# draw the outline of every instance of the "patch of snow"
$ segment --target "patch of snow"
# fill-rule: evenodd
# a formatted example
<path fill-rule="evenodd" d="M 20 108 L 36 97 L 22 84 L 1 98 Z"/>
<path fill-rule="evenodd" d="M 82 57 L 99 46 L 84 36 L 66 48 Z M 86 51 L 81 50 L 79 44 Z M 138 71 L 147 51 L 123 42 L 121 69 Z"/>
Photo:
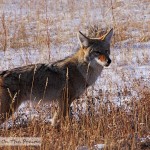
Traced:
<path fill-rule="evenodd" d="M 78 150 L 88 150 L 90 149 L 86 146 L 79 146 L 75 149 Z"/>
<path fill-rule="evenodd" d="M 104 144 L 97 144 L 93 147 L 95 147 L 95 150 L 100 150 L 104 149 L 106 145 Z"/>
<path fill-rule="evenodd" d="M 150 140 L 150 135 L 144 138 L 140 138 L 141 143 L 142 142 L 146 142 L 144 141 Z"/>

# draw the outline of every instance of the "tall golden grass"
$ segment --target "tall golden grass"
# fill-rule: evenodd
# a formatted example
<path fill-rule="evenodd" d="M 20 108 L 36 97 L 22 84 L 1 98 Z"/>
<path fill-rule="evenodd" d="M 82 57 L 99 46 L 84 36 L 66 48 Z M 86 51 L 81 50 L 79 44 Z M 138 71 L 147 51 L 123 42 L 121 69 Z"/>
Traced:
<path fill-rule="evenodd" d="M 72 1 L 66 0 L 65 4 L 63 0 L 52 1 L 50 2 L 46 0 L 31 0 L 29 1 L 23 0 L 17 2 L 19 7 L 18 12 L 20 14 L 10 14 L 4 11 L 0 15 L 0 50 L 7 51 L 11 48 L 18 50 L 22 48 L 26 50 L 29 48 L 37 48 L 41 49 L 41 55 L 42 53 L 42 49 L 46 47 L 51 50 L 51 44 L 60 47 L 62 43 L 63 45 L 71 44 L 72 50 L 77 41 L 69 41 L 77 35 L 74 33 L 81 29 L 86 29 L 92 37 L 92 33 L 95 28 L 104 29 L 100 26 L 103 25 L 106 32 L 109 27 L 114 27 L 115 33 L 112 46 L 116 43 L 121 45 L 121 41 L 129 39 L 130 44 L 129 48 L 132 54 L 132 45 L 137 42 L 146 42 L 150 40 L 150 20 L 138 20 L 134 11 L 132 11 L 132 7 L 137 7 L 137 11 L 141 3 L 147 8 L 149 1 L 145 0 L 138 1 L 132 0 L 128 4 L 124 1 L 107 1 L 103 0 L 94 2 L 90 0 L 87 2 Z M 105 150 L 130 150 L 150 149 L 150 142 L 148 138 L 143 143 L 140 138 L 149 136 L 150 126 L 150 122 L 149 118 L 150 114 L 150 97 L 149 88 L 140 89 L 140 84 L 142 80 L 137 83 L 134 79 L 132 89 L 126 89 L 123 85 L 122 89 L 124 97 L 128 94 L 125 94 L 135 88 L 140 92 L 140 100 L 136 100 L 139 99 L 131 95 L 125 106 L 118 107 L 111 101 L 113 97 L 109 96 L 106 103 L 103 102 L 101 98 L 99 98 L 99 106 L 97 111 L 94 110 L 94 105 L 91 97 L 88 98 L 90 107 L 85 114 L 78 112 L 79 119 L 74 118 L 71 120 L 62 121 L 60 125 L 56 128 L 52 127 L 50 123 L 44 123 L 41 118 L 32 120 L 25 128 L 21 127 L 14 127 L 9 130 L 6 129 L 0 130 L 0 137 L 42 137 L 42 147 L 20 146 L 15 147 L 11 146 L 0 147 L 0 149 L 6 150 L 13 149 L 23 150 L 28 149 L 73 150 L 79 149 L 85 146 L 90 149 L 94 149 L 94 145 L 101 143 L 105 144 Z M 95 9 L 97 9 L 97 16 L 101 12 L 102 16 L 97 22 L 90 12 Z M 5 5 L 14 3 L 17 1 L 9 0 L 4 1 L 0 1 L 1 8 Z M 131 29 L 139 30 L 137 35 L 130 33 Z M 121 8 L 125 5 L 126 9 L 131 11 L 130 15 Z M 72 21 L 76 18 L 80 19 L 80 23 L 76 24 Z M 148 56 L 144 58 L 143 63 L 147 63 L 150 57 Z M 56 12 L 58 17 L 51 16 L 51 12 Z M 22 12 L 25 8 L 28 10 L 25 16 Z M 90 25 L 94 26 L 93 30 L 89 30 Z M 78 106 L 79 100 L 73 106 Z M 140 12 L 141 16 L 145 15 L 144 12 Z M 122 81 L 125 75 L 122 72 Z"/>
<path fill-rule="evenodd" d="M 13 128 L 9 130 L 1 130 L 0 135 L 2 137 L 42 137 L 42 143 L 41 147 L 33 147 L 29 146 L 25 147 L 21 146 L 13 147 L 14 146 L 8 147 L 1 147 L 5 150 L 12 149 L 47 149 L 54 150 L 52 149 L 61 150 L 61 149 L 68 150 L 74 150 L 80 147 L 85 146 L 90 149 L 94 149 L 94 145 L 101 143 L 105 144 L 105 149 L 123 150 L 126 149 L 128 150 L 133 149 L 139 150 L 144 149 L 149 149 L 149 138 L 148 140 L 150 126 L 150 122 L 149 118 L 150 112 L 150 94 L 148 91 L 144 91 L 141 99 L 137 101 L 135 97 L 128 102 L 128 108 L 118 107 L 111 102 L 105 103 L 101 102 L 99 106 L 98 111 L 94 112 L 94 107 L 91 105 L 90 113 L 82 114 L 79 113 L 79 119 L 74 118 L 71 120 L 66 120 L 61 122 L 60 126 L 56 128 L 52 127 L 49 123 L 44 123 L 39 117 L 39 121 L 38 119 L 32 120 L 26 128 L 18 127 L 20 128 Z M 147 140 L 143 141 L 140 139 L 147 136 Z M 90 98 L 89 101 L 93 101 Z"/>

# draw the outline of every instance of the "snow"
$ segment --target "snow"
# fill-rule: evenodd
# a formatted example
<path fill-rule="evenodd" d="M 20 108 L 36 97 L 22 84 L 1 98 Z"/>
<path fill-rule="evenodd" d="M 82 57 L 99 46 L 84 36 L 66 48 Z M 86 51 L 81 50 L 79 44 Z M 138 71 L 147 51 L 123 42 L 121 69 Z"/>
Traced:
<path fill-rule="evenodd" d="M 94 150 L 99 150 L 103 149 L 105 146 L 105 144 L 99 144 L 95 145 L 95 147 L 96 149 Z"/>
<path fill-rule="evenodd" d="M 145 142 L 146 140 L 150 140 L 150 135 L 144 138 L 140 138 L 141 143 L 142 142 Z"/>
<path fill-rule="evenodd" d="M 105 148 L 105 144 L 97 144 L 93 146 L 92 149 L 95 150 L 103 150 Z M 79 146 L 75 149 L 78 150 L 89 150 L 91 149 L 86 146 Z"/>

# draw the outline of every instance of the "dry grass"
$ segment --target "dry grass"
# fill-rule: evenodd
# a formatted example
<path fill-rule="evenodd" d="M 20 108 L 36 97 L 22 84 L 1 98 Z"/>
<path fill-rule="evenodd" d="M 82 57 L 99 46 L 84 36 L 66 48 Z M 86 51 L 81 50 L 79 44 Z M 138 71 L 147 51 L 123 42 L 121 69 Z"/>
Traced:
<path fill-rule="evenodd" d="M 98 143 L 103 143 L 107 146 L 103 149 L 108 149 L 108 150 L 112 149 L 117 150 L 115 149 L 121 150 L 128 149 L 126 150 L 134 149 L 139 150 L 149 148 L 149 141 L 148 139 L 143 142 L 141 142 L 140 138 L 147 137 L 149 136 L 150 122 L 149 118 L 150 114 L 150 94 L 147 90 L 147 92 L 143 92 L 142 98 L 138 101 L 134 97 L 128 104 L 128 111 L 124 108 L 118 107 L 111 102 L 107 103 L 100 103 L 99 107 L 99 111 L 95 111 L 91 104 L 90 110 L 85 114 L 79 114 L 79 120 L 74 118 L 71 120 L 62 121 L 61 125 L 57 128 L 53 128 L 50 124 L 46 123 L 42 123 L 42 121 L 38 120 L 34 120 L 25 128 L 14 128 L 9 130 L 5 130 L 0 132 L 0 136 L 9 137 L 42 137 L 42 143 L 41 147 L 14 147 L 17 149 L 47 149 L 54 150 L 52 149 L 62 150 L 60 149 L 67 150 L 74 150 L 82 146 L 86 146 L 89 148 L 94 149 L 94 145 Z M 4 150 L 9 147 L 3 147 Z M 15 148 L 10 146 L 9 149 Z M 89 101 L 93 101 L 90 98 Z"/>
<path fill-rule="evenodd" d="M 114 64 L 121 65 L 130 65 L 132 55 L 136 49 L 132 49 L 132 45 L 137 42 L 146 42 L 150 40 L 150 21 L 142 18 L 142 16 L 148 15 L 148 13 L 132 11 L 132 7 L 134 7 L 138 10 L 141 3 L 143 3 L 146 10 L 150 1 L 146 0 L 140 0 L 142 1 L 131 0 L 129 4 L 124 1 L 107 1 L 103 0 L 94 2 L 90 0 L 88 2 L 70 1 L 66 3 L 62 0 L 58 0 L 54 2 L 50 2 L 45 0 L 30 0 L 28 1 L 24 0 L 18 2 L 18 12 L 8 13 L 4 11 L 0 15 L 0 51 L 9 51 L 9 49 L 13 49 L 18 50 L 22 49 L 27 50 L 28 48 L 39 49 L 44 49 L 45 47 L 51 50 L 51 46 L 57 46 L 58 55 L 59 55 L 61 46 L 66 45 L 73 51 L 77 42 L 74 38 L 78 30 L 83 30 L 92 37 L 101 35 L 113 27 L 115 30 L 112 46 L 116 43 L 121 46 L 121 41 L 129 40 L 128 50 L 124 51 L 130 52 L 125 54 L 120 55 L 122 59 L 118 63 L 115 58 L 116 54 L 113 54 L 114 60 Z M 103 102 L 103 97 L 100 99 L 98 111 L 94 111 L 94 107 L 92 98 L 88 98 L 89 104 L 90 104 L 89 111 L 87 110 L 85 114 L 79 112 L 79 119 L 73 118 L 72 120 L 62 121 L 60 126 L 58 128 L 54 128 L 48 123 L 43 123 L 42 118 L 32 120 L 27 127 L 13 128 L 9 130 L 0 130 L 0 137 L 42 137 L 42 147 L 0 147 L 2 150 L 17 149 L 27 149 L 74 150 L 79 149 L 83 146 L 86 146 L 90 149 L 94 149 L 94 144 L 103 143 L 107 146 L 103 149 L 126 150 L 131 150 L 150 149 L 150 142 L 148 139 L 143 143 L 139 140 L 141 138 L 149 136 L 150 126 L 150 122 L 149 118 L 150 114 L 150 94 L 146 86 L 146 91 L 140 87 L 143 81 L 142 79 L 137 85 L 136 79 L 131 80 L 130 76 L 125 80 L 128 76 L 124 70 L 118 70 L 113 68 L 118 75 L 119 73 L 123 82 L 132 82 L 133 86 L 129 89 L 122 85 L 122 97 L 125 98 L 131 91 L 136 89 L 140 96 L 140 100 L 137 101 L 138 98 L 131 96 L 127 102 L 127 106 L 117 107 L 112 101 L 113 97 L 109 96 L 107 98 L 107 103 Z M 143 56 L 142 62 L 137 56 L 137 64 L 148 64 L 150 56 L 146 52 L 142 52 Z M 91 10 L 96 10 L 96 16 L 99 12 L 103 15 L 96 20 L 91 14 Z M 4 4 L 16 3 L 14 0 L 8 0 L 4 2 L 4 0 L 0 0 L 1 8 L 2 8 Z M 110 82 L 110 87 L 118 86 Z M 27 9 L 27 13 L 23 16 L 24 9 Z M 57 15 L 54 16 L 50 14 L 55 12 Z M 99 31 L 95 36 L 95 29 Z M 79 107 L 78 101 L 74 105 Z M 27 64 L 31 64 L 30 63 L 27 57 Z M 117 93 L 111 94 L 118 97 Z M 124 10 L 131 10 L 128 13 Z M 10 67 L 15 66 L 10 63 Z M 73 112 L 78 112 L 76 108 Z M 149 82 L 149 76 L 148 78 L 146 82 Z M 123 49 L 118 52 L 122 53 Z M 54 58 L 50 55 L 50 59 Z M 123 5 L 126 8 L 122 9 Z M 41 57 L 43 51 L 41 51 Z"/>

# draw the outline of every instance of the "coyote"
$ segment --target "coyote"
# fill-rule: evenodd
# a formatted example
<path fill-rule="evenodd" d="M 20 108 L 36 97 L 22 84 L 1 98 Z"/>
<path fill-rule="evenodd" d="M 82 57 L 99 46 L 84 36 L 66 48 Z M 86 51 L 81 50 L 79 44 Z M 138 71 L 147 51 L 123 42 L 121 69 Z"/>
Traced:
<path fill-rule="evenodd" d="M 37 102 L 41 100 L 44 102 L 51 101 L 58 102 L 58 110 L 54 114 L 52 121 L 52 125 L 55 126 L 60 117 L 64 118 L 69 115 L 69 109 L 72 102 L 77 98 L 84 92 L 86 88 L 95 83 L 95 82 L 100 75 L 102 71 L 104 66 L 109 66 L 112 60 L 109 58 L 110 52 L 110 44 L 111 38 L 113 34 L 113 28 L 107 34 L 100 38 L 89 38 L 79 31 L 78 38 L 80 43 L 80 47 L 78 51 L 71 56 L 59 61 L 49 64 L 40 64 L 30 65 L 0 72 L 0 123 L 3 123 L 6 119 L 12 115 L 12 114 L 17 108 L 21 103 L 27 100 L 33 100 Z"/>

